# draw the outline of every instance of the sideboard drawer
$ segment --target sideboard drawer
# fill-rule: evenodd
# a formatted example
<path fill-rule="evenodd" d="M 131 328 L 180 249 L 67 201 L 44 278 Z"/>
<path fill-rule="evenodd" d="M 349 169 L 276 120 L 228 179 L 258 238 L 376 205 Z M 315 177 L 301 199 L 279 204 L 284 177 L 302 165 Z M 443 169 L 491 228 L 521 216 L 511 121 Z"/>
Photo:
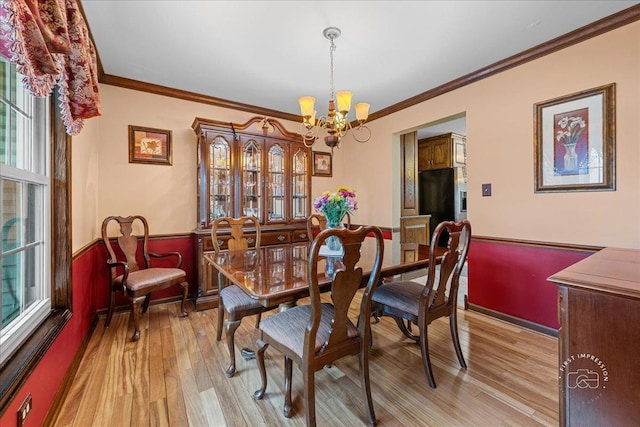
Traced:
<path fill-rule="evenodd" d="M 261 240 L 261 245 L 269 245 L 289 243 L 291 242 L 291 237 L 289 231 L 280 231 L 276 232 L 266 232 L 262 233 Z"/>
<path fill-rule="evenodd" d="M 308 233 L 307 230 L 302 229 L 300 230 L 294 230 L 292 233 L 292 240 L 293 242 L 297 242 L 308 241 L 309 239 Z"/>

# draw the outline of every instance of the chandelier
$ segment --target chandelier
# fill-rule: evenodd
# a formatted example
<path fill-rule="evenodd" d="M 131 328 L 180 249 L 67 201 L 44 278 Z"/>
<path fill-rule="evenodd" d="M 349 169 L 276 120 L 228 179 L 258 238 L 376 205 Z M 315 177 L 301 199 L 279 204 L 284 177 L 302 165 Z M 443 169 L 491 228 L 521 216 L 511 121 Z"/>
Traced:
<path fill-rule="evenodd" d="M 304 128 L 303 139 L 306 146 L 311 147 L 322 131 L 326 132 L 325 143 L 332 149 L 339 146 L 341 139 L 350 131 L 356 141 L 363 143 L 370 139 L 371 133 L 368 127 L 364 124 L 368 117 L 370 105 L 366 103 L 355 103 L 357 126 L 353 129 L 348 119 L 348 115 L 351 105 L 352 91 L 339 91 L 334 94 L 334 65 L 333 52 L 337 49 L 333 41 L 341 35 L 341 29 L 334 27 L 329 27 L 323 30 L 324 37 L 330 41 L 330 95 L 327 115 L 316 118 L 317 111 L 314 109 L 315 97 L 311 96 L 303 96 L 298 99 L 303 120 L 301 124 Z"/>

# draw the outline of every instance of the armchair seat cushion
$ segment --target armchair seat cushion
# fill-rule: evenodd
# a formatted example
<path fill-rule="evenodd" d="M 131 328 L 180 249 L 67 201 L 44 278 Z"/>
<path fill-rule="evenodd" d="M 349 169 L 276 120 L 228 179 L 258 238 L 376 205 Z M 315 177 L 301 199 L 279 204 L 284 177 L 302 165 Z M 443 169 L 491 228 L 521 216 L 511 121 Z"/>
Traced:
<path fill-rule="evenodd" d="M 139 290 L 158 285 L 168 284 L 175 284 L 180 283 L 186 280 L 186 274 L 184 270 L 176 268 L 149 268 L 136 271 L 130 272 L 127 279 L 127 287 L 130 291 L 135 292 Z M 117 285 L 122 285 L 123 274 L 114 279 L 113 283 Z"/>
<path fill-rule="evenodd" d="M 311 317 L 312 307 L 308 305 L 294 307 L 262 320 L 259 329 L 269 335 L 273 340 L 281 343 L 296 353 L 299 357 L 303 356 L 304 339 L 305 331 Z M 329 337 L 331 329 L 331 322 L 334 317 L 334 306 L 329 303 L 321 303 L 321 322 L 316 336 L 315 347 L 316 353 L 320 350 Z M 348 338 L 358 338 L 358 331 L 351 321 L 347 321 L 347 334 Z"/>
<path fill-rule="evenodd" d="M 387 284 L 377 287 L 372 297 L 372 301 L 418 317 L 419 314 L 420 300 L 421 295 L 424 291 L 424 285 L 411 281 L 402 281 Z"/>
<path fill-rule="evenodd" d="M 264 307 L 256 300 L 247 295 L 245 292 L 236 285 L 231 285 L 223 288 L 220 292 L 220 296 L 223 302 L 225 310 L 233 317 L 237 313 L 243 312 L 243 315 L 254 310 L 258 313 L 264 311 Z"/>

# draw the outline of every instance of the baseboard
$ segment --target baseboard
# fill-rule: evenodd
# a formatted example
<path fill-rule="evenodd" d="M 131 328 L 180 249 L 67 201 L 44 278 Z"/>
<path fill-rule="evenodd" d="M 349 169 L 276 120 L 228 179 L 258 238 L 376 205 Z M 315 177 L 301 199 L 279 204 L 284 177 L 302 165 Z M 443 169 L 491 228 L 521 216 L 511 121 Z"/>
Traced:
<path fill-rule="evenodd" d="M 511 323 L 525 328 L 551 336 L 556 337 L 558 336 L 558 330 L 550 327 L 526 320 L 512 316 L 493 310 L 470 303 L 465 299 L 465 308 Z"/>

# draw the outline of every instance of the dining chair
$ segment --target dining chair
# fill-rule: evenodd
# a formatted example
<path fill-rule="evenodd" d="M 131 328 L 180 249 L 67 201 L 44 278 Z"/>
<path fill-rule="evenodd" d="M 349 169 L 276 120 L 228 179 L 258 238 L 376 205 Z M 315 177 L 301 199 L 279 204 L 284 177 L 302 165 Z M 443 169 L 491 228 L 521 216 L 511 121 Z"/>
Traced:
<path fill-rule="evenodd" d="M 322 230 L 326 229 L 327 225 L 327 221 L 324 215 L 319 213 L 311 214 L 307 219 L 307 235 L 311 243 L 317 234 Z M 351 215 L 348 213 L 346 213 L 344 219 L 344 224 L 346 229 L 351 229 Z"/>
<path fill-rule="evenodd" d="M 139 320 L 140 312 L 145 313 L 149 305 L 151 293 L 175 285 L 180 285 L 183 290 L 181 309 L 180 313 L 183 318 L 188 315 L 185 306 L 188 290 L 185 271 L 180 268 L 182 264 L 182 255 L 178 252 L 160 253 L 152 253 L 148 251 L 149 226 L 147 220 L 142 216 L 136 215 L 127 217 L 115 216 L 110 216 L 104 219 L 101 230 L 103 242 L 108 253 L 109 258 L 106 262 L 110 272 L 110 286 L 111 290 L 105 327 L 109 327 L 112 317 L 115 303 L 116 293 L 121 292 L 129 298 L 134 322 L 134 333 L 131 340 L 136 342 L 140 337 Z M 152 267 L 151 258 L 164 258 L 166 257 L 176 257 L 176 268 Z M 108 234 L 108 228 L 112 220 L 118 224 L 120 234 L 116 241 L 119 251 L 117 256 Z M 140 223 L 142 227 L 142 247 L 138 243 L 139 237 L 134 234 L 134 225 Z M 144 260 L 144 267 L 139 264 L 140 254 Z"/>
<path fill-rule="evenodd" d="M 463 356 L 458 336 L 457 317 L 457 298 L 460 274 L 466 260 L 471 238 L 471 225 L 467 219 L 458 222 L 448 221 L 442 222 L 435 228 L 430 245 L 429 261 L 426 286 L 412 281 L 400 281 L 383 284 L 376 289 L 372 298 L 374 310 L 380 315 L 394 318 L 399 328 L 406 337 L 420 343 L 423 365 L 430 387 L 436 388 L 430 360 L 428 344 L 428 325 L 435 319 L 448 316 L 453 344 L 459 362 L 462 368 L 466 369 L 467 365 Z M 450 234 L 445 248 L 439 248 L 438 243 L 441 236 L 446 231 Z M 416 336 L 411 330 L 411 324 L 415 324 L 420 332 Z M 435 270 L 439 258 L 441 259 L 439 273 Z"/>
<path fill-rule="evenodd" d="M 368 354 L 371 331 L 369 321 L 371 310 L 371 294 L 379 279 L 384 245 L 381 231 L 378 227 L 368 226 L 354 230 L 340 229 L 326 229 L 316 236 L 310 248 L 308 263 L 308 276 L 310 304 L 297 306 L 268 317 L 260 324 L 261 337 L 257 341 L 257 359 L 262 382 L 261 388 L 254 393 L 254 399 L 259 400 L 263 398 L 267 388 L 267 378 L 265 366 L 265 352 L 268 346 L 274 347 L 284 355 L 285 369 L 285 381 L 284 416 L 290 418 L 292 408 L 291 392 L 292 376 L 292 362 L 296 363 L 304 378 L 304 407 L 307 426 L 315 426 L 315 372 L 347 355 L 359 355 L 361 385 L 367 405 L 370 426 L 376 423 L 370 386 Z M 333 235 L 341 239 L 344 251 L 341 261 L 330 278 L 331 303 L 321 301 L 318 274 L 319 251 L 325 240 Z M 356 326 L 348 317 L 349 308 L 354 297 L 363 282 L 363 268 L 359 265 L 361 244 L 370 232 L 376 240 L 376 250 L 370 275 L 363 292 Z"/>
<path fill-rule="evenodd" d="M 221 273 L 218 274 L 219 298 L 218 325 L 216 340 L 221 341 L 223 326 L 225 331 L 226 341 L 230 357 L 229 364 L 225 373 L 227 377 L 232 377 L 236 371 L 234 335 L 244 317 L 257 315 L 256 328 L 260 322 L 260 317 L 262 312 L 268 309 L 255 300 L 249 297 L 244 291 L 234 284 L 228 285 L 228 282 Z M 211 230 L 212 241 L 215 254 L 219 254 L 223 243 L 219 231 L 220 227 L 228 227 L 230 234 L 226 244 L 229 251 L 249 249 L 252 245 L 256 251 L 260 250 L 261 231 L 258 219 L 253 216 L 244 216 L 239 218 L 221 217 L 213 222 Z M 249 233 L 247 223 L 256 230 Z M 225 312 L 227 317 L 225 322 Z"/>

